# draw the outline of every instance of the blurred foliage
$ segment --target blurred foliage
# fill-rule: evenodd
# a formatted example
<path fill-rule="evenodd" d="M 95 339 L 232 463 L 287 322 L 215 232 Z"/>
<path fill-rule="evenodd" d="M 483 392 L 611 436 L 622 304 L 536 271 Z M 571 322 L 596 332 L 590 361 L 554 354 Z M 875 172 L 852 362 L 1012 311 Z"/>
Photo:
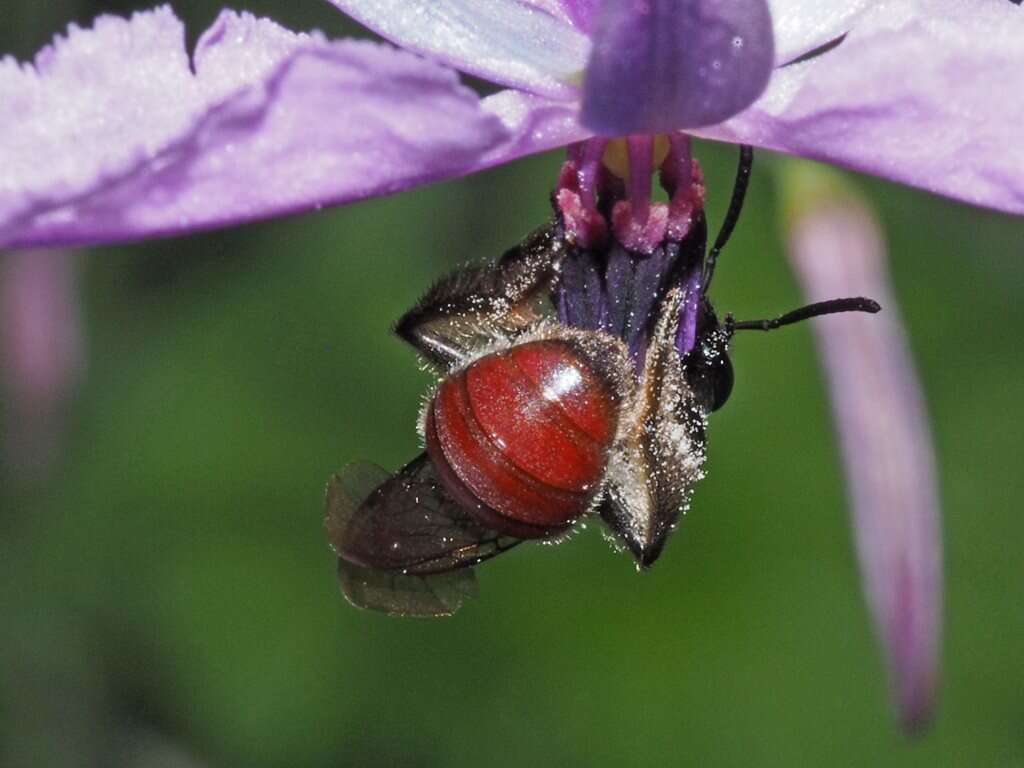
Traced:
<path fill-rule="evenodd" d="M 445 766 L 777 765 L 1024 766 L 1024 582 L 1019 551 L 1024 529 L 1019 509 L 1023 362 L 1016 330 L 1024 325 L 1024 223 L 872 180 L 859 180 L 882 217 L 890 241 L 894 278 L 930 404 L 944 490 L 947 594 L 944 674 L 938 720 L 923 738 L 908 741 L 893 727 L 880 660 L 859 589 L 834 438 L 808 327 L 736 341 L 737 387 L 727 408 L 713 418 L 709 476 L 657 568 L 638 576 L 626 556 L 613 553 L 592 525 L 561 547 L 525 546 L 480 569 L 482 596 L 449 621 L 397 620 L 357 611 L 341 600 L 321 527 L 322 487 L 333 469 L 358 458 L 394 467 L 418 450 L 413 421 L 428 379 L 388 327 L 433 279 L 458 262 L 494 257 L 543 220 L 560 156 L 553 153 L 463 180 L 352 206 L 213 234 L 91 251 L 82 265 L 89 372 L 73 406 L 63 458 L 42 483 L 4 482 L 0 499 L 0 763 L 11 766 Z M 762 154 L 745 214 L 715 281 L 716 304 L 744 316 L 767 316 L 801 301 L 784 257 L 770 158 Z M 4 50 L 27 56 L 72 18 L 84 24 L 98 11 L 127 12 L 138 2 L 13 1 L 0 36 Z M 247 7 L 297 27 L 319 26 L 334 36 L 354 31 L 327 3 L 250 2 Z M 702 143 L 696 150 L 707 171 L 711 222 L 719 221 L 731 187 L 734 150 Z M 216 15 L 215 4 L 193 0 L 175 4 L 195 35 Z"/>

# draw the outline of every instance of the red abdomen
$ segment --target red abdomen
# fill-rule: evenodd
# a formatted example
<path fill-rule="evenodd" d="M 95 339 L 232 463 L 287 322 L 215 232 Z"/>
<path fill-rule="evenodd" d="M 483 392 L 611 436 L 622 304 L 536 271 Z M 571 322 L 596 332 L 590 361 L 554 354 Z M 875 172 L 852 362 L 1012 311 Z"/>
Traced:
<path fill-rule="evenodd" d="M 470 510 L 479 512 L 483 523 L 518 537 L 543 536 L 564 527 L 585 512 L 601 480 L 617 423 L 617 404 L 604 381 L 572 345 L 555 339 L 525 343 L 484 357 L 443 381 L 427 411 L 426 448 L 448 492 Z"/>

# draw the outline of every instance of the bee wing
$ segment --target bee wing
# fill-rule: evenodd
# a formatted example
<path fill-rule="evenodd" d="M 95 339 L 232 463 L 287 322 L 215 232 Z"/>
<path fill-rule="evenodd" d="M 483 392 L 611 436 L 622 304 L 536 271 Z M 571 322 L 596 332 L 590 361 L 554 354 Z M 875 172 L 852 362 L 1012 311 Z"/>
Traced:
<path fill-rule="evenodd" d="M 463 362 L 474 349 L 509 335 L 514 335 L 528 327 L 551 309 L 549 291 L 564 250 L 563 236 L 554 222 L 528 236 L 524 242 L 507 252 L 494 264 L 461 268 L 441 279 L 396 323 L 395 332 L 419 351 L 426 360 L 444 370 L 449 370 Z"/>
<path fill-rule="evenodd" d="M 471 569 L 462 569 L 446 573 L 423 575 L 415 575 L 368 569 L 338 558 L 338 577 L 342 592 L 350 603 L 356 607 L 373 610 L 396 616 L 430 617 L 452 615 L 469 597 L 475 597 L 478 591 L 475 575 Z"/>
<path fill-rule="evenodd" d="M 360 463 L 349 465 L 330 479 L 327 489 L 327 513 L 325 523 L 331 544 L 339 557 L 339 578 L 344 595 L 356 605 L 403 615 L 450 615 L 465 599 L 475 593 L 475 579 L 470 567 L 518 544 L 520 540 L 483 527 L 445 492 L 434 472 L 433 466 L 424 452 L 392 476 L 375 465 Z"/>

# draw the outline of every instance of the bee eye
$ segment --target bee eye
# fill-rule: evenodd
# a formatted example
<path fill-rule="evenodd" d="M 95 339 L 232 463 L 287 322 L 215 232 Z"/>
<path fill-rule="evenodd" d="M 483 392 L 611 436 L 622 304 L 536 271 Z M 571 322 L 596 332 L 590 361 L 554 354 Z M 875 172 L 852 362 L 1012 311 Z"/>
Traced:
<path fill-rule="evenodd" d="M 697 402 L 709 412 L 717 411 L 726 403 L 733 389 L 734 379 L 733 367 L 728 354 L 723 351 L 710 352 L 706 349 L 698 349 L 691 353 L 686 360 L 686 379 L 693 391 Z"/>
<path fill-rule="evenodd" d="M 729 356 L 723 353 L 708 370 L 708 374 L 711 393 L 711 411 L 717 411 L 726 403 L 732 391 L 734 383 L 734 371 Z"/>

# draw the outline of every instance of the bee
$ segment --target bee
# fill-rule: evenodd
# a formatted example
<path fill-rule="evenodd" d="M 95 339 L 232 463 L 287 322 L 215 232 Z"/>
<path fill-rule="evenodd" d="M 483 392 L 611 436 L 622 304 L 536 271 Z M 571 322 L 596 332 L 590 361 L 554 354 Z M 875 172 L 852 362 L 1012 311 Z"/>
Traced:
<path fill-rule="evenodd" d="M 736 330 L 771 330 L 816 316 L 847 311 L 878 312 L 878 303 L 860 296 L 815 303 L 769 320 L 735 321 L 730 314 L 720 322 L 707 295 L 717 258 L 739 218 L 752 164 L 752 151 L 744 146 L 729 210 L 713 247 L 708 251 L 705 218 L 700 210 L 682 241 L 665 241 L 651 254 L 636 254 L 616 243 L 590 250 L 573 243 L 559 214 L 492 265 L 466 267 L 446 276 L 397 322 L 396 330 L 442 377 L 421 413 L 419 428 L 425 450 L 394 474 L 365 463 L 352 464 L 331 478 L 327 488 L 326 525 L 344 595 L 355 605 L 397 615 L 431 616 L 452 614 L 477 590 L 473 567 L 528 540 L 557 541 L 582 520 L 598 518 L 644 569 L 656 561 L 703 474 L 708 416 L 726 403 L 734 383 L 728 345 Z"/>

